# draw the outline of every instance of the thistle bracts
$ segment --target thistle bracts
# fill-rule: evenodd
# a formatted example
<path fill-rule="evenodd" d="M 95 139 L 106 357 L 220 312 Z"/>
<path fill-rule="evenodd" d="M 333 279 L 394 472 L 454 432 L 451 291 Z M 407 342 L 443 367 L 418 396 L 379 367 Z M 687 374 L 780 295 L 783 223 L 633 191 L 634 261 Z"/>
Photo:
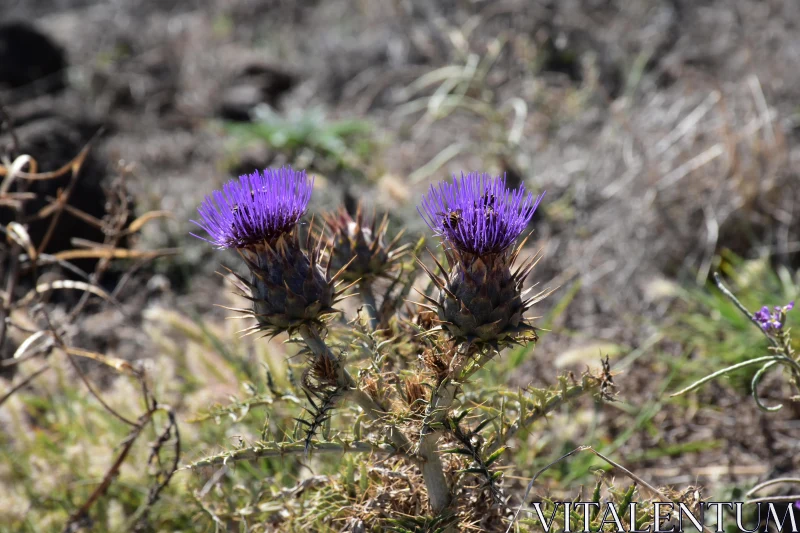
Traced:
<path fill-rule="evenodd" d="M 524 317 L 525 312 L 546 293 L 539 293 L 527 299 L 523 299 L 523 284 L 540 257 L 535 255 L 512 272 L 514 262 L 521 249 L 521 244 L 512 254 L 493 254 L 482 257 L 450 250 L 446 253 L 451 272 L 444 277 L 429 272 L 440 291 L 437 303 L 437 312 L 440 323 L 456 342 L 485 343 L 499 348 L 508 343 L 517 343 L 520 339 L 535 340 L 536 336 L 533 328 Z"/>
<path fill-rule="evenodd" d="M 471 173 L 454 179 L 452 183 L 440 183 L 438 187 L 432 186 L 419 211 L 428 224 L 443 240 L 448 266 L 446 270 L 434 256 L 440 275 L 431 271 L 420 262 L 439 290 L 438 298 L 425 297 L 437 312 L 438 321 L 456 342 L 479 343 L 499 348 L 522 339 L 535 340 L 535 332 L 524 316 L 525 311 L 546 295 L 541 293 L 524 300 L 523 284 L 539 258 L 535 256 L 513 268 L 525 242 L 512 249 L 513 244 L 526 227 L 542 197 L 526 193 L 523 186 L 511 192 L 505 185 L 505 178 Z"/>
<path fill-rule="evenodd" d="M 309 238 L 304 249 L 300 244 L 296 230 L 277 238 L 273 244 L 265 243 L 253 250 L 240 250 L 251 274 L 251 279 L 247 284 L 252 295 L 253 315 L 258 323 L 258 329 L 272 336 L 285 331 L 293 334 L 302 324 L 321 326 L 327 317 L 337 312 L 333 307 L 341 293 L 336 291 L 337 278 L 330 275 L 330 268 L 323 269 L 320 263 L 321 247 L 313 247 Z"/>
<path fill-rule="evenodd" d="M 361 204 L 359 204 L 354 219 L 343 207 L 336 212 L 325 215 L 324 219 L 331 234 L 329 245 L 332 269 L 337 271 L 344 268 L 342 279 L 347 282 L 361 281 L 367 284 L 380 277 L 388 278 L 395 265 L 402 256 L 405 247 L 394 247 L 402 234 L 398 234 L 390 243 L 385 240 L 388 227 L 388 214 L 379 219 L 373 214 L 370 221 L 366 220 Z"/>

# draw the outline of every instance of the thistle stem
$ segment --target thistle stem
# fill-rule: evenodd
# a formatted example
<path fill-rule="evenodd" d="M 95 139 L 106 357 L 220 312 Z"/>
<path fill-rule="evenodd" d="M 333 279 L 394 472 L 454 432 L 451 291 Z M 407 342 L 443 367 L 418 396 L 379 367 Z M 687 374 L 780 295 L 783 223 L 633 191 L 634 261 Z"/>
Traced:
<path fill-rule="evenodd" d="M 798 365 L 794 361 L 782 355 L 775 355 L 771 356 L 765 356 L 745 361 L 719 370 L 710 374 L 681 390 L 670 395 L 672 397 L 679 396 L 692 391 L 698 388 L 704 384 L 723 375 L 748 366 L 764 363 L 780 363 L 790 365 Z"/>
<path fill-rule="evenodd" d="M 398 452 L 408 454 L 411 450 L 411 445 L 406 436 L 393 424 L 388 421 L 389 413 L 367 394 L 357 388 L 357 383 L 350 373 L 345 369 L 340 360 L 328 347 L 315 328 L 308 325 L 302 325 L 299 329 L 299 333 L 309 348 L 316 356 L 327 358 L 334 363 L 336 369 L 338 386 L 345 391 L 345 396 L 358 405 L 371 420 L 382 423 L 387 431 L 390 440 Z"/>
<path fill-rule="evenodd" d="M 442 382 L 433 394 L 427 410 L 426 421 L 423 427 L 419 448 L 419 452 L 422 462 L 420 466 L 428 494 L 431 508 L 434 513 L 441 513 L 449 506 L 451 499 L 450 488 L 444 473 L 444 467 L 438 449 L 438 441 L 440 433 L 440 428 L 447 416 L 454 400 L 457 387 L 457 383 L 447 380 Z"/>
<path fill-rule="evenodd" d="M 238 461 L 250 461 L 267 457 L 284 457 L 288 455 L 301 455 L 307 453 L 305 445 L 300 443 L 272 444 L 260 443 L 253 446 L 207 457 L 182 467 L 182 469 L 189 469 L 226 464 Z M 382 447 L 369 442 L 360 441 L 338 442 L 314 442 L 312 448 L 317 453 L 375 453 L 388 454 L 392 453 L 392 447 Z"/>
<path fill-rule="evenodd" d="M 775 348 L 779 348 L 778 342 L 768 332 L 763 329 L 758 321 L 755 317 L 740 301 L 725 285 L 722 280 L 719 272 L 714 272 L 713 277 L 715 283 L 717 287 L 722 293 L 726 297 L 764 334 L 767 339 Z"/>
<path fill-rule="evenodd" d="M 434 513 L 442 513 L 451 503 L 451 492 L 444 473 L 444 467 L 438 449 L 438 439 L 451 409 L 460 383 L 464 366 L 477 352 L 473 344 L 462 348 L 465 353 L 461 354 L 461 362 L 451 369 L 451 377 L 446 379 L 432 392 L 430 401 L 427 408 L 420 439 L 419 452 L 422 461 L 421 468 L 428 493 L 431 508 Z"/>
<path fill-rule="evenodd" d="M 370 330 L 374 332 L 378 327 L 379 321 L 378 310 L 374 293 L 372 289 L 372 284 L 369 282 L 361 282 L 359 285 L 359 292 L 363 301 L 365 308 L 370 320 Z"/>
<path fill-rule="evenodd" d="M 519 419 L 508 427 L 508 429 L 501 435 L 488 447 L 487 454 L 490 455 L 503 446 L 517 434 L 520 430 L 529 426 L 538 420 L 545 418 L 547 415 L 565 404 L 589 392 L 592 392 L 600 388 L 601 382 L 599 379 L 587 377 L 581 384 L 575 385 L 569 388 L 548 400 L 541 407 L 530 414 L 523 419 Z"/>

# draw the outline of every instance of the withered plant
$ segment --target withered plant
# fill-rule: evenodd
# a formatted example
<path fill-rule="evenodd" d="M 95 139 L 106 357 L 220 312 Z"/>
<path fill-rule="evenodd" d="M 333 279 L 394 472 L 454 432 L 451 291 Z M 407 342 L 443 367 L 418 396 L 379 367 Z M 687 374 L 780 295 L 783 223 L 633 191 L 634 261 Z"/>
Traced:
<path fill-rule="evenodd" d="M 254 323 L 242 333 L 269 337 L 284 334 L 300 347 L 302 379 L 293 381 L 306 398 L 305 415 L 297 418 L 295 431 L 285 428 L 283 438 L 269 439 L 195 461 L 192 468 L 231 464 L 236 461 L 298 454 L 304 456 L 350 452 L 370 455 L 362 460 L 356 484 L 356 462 L 348 461 L 340 477 L 330 478 L 323 498 L 343 498 L 348 502 L 326 518 L 343 522 L 337 528 L 352 531 L 459 531 L 476 526 L 488 531 L 504 531 L 513 518 L 499 465 L 510 440 L 520 431 L 558 407 L 583 394 L 607 395 L 611 385 L 608 367 L 599 375 L 562 376 L 551 389 L 518 391 L 498 390 L 477 404 L 467 392 L 480 387 L 478 373 L 510 345 L 533 346 L 539 338 L 528 311 L 551 292 L 526 283 L 541 254 L 528 254 L 522 236 L 542 198 L 520 188 L 509 190 L 504 178 L 474 173 L 431 187 L 418 210 L 442 245 L 422 255 L 418 245 L 413 258 L 388 237 L 388 219 L 366 221 L 361 209 L 353 216 L 342 211 L 324 216 L 328 228 L 307 230 L 305 240 L 300 238 L 301 225 L 313 187 L 313 178 L 287 167 L 248 174 L 212 193 L 199 208 L 200 237 L 217 247 L 237 250 L 250 274 L 241 275 L 229 269 L 231 280 L 252 305 L 231 309 Z M 353 295 L 364 303 L 348 318 L 340 302 Z M 418 292 L 415 302 L 404 297 L 413 285 Z M 319 503 L 317 514 L 336 506 Z"/>
<path fill-rule="evenodd" d="M 121 168 L 106 190 L 107 216 L 99 219 L 70 205 L 70 199 L 90 150 L 91 142 L 70 161 L 57 170 L 41 172 L 35 154 L 22 153 L 9 116 L 0 105 L 0 124 L 8 127 L 12 141 L 8 149 L 0 152 L 0 201 L 7 223 L 0 225 L 4 237 L 0 245 L 0 277 L 3 281 L 0 311 L 0 376 L 5 377 L 0 395 L 0 407 L 24 392 L 46 398 L 68 393 L 53 390 L 41 382 L 49 378 L 60 384 L 65 361 L 69 378 L 82 386 L 86 396 L 111 418 L 124 426 L 125 437 L 117 443 L 104 474 L 83 489 L 68 488 L 72 501 L 63 503 L 66 521 L 55 526 L 66 532 L 95 529 L 92 512 L 116 485 L 121 471 L 137 447 L 146 450 L 146 464 L 137 464 L 136 468 L 147 469 L 149 481 L 138 507 L 128 517 L 127 530 L 145 531 L 150 529 L 149 514 L 178 469 L 181 456 L 181 441 L 176 416 L 171 406 L 158 402 L 145 367 L 135 362 L 87 349 L 80 344 L 86 318 L 111 309 L 124 313 L 128 312 L 120 299 L 135 272 L 157 257 L 175 254 L 173 249 L 143 251 L 129 248 L 129 239 L 148 222 L 165 216 L 164 212 L 148 212 L 134 219 L 126 186 L 127 169 Z M 103 384 L 114 375 L 131 379 L 140 395 L 138 409 L 130 413 L 112 405 Z M 64 217 L 75 217 L 87 225 L 99 229 L 105 237 L 104 242 L 94 242 L 74 237 L 70 243 L 56 243 L 60 251 L 48 252 Z M 34 181 L 66 179 L 66 184 L 53 198 L 30 190 Z M 113 261 L 132 260 L 111 289 L 106 279 Z M 12 450 L 28 436 L 8 432 L 2 441 Z M 63 465 L 46 465 L 47 484 L 57 482 Z M 29 229 L 33 223 L 43 223 L 47 231 L 35 242 Z M 81 260 L 95 268 L 87 272 L 76 263 Z M 59 297 L 68 292 L 78 293 L 80 298 Z M 29 511 L 32 518 L 35 506 L 33 499 Z M 47 424 L 41 424 L 40 430 L 45 433 Z M 31 424 L 35 429 L 39 423 L 34 419 Z M 54 493 L 48 496 L 54 500 L 59 497 Z"/>

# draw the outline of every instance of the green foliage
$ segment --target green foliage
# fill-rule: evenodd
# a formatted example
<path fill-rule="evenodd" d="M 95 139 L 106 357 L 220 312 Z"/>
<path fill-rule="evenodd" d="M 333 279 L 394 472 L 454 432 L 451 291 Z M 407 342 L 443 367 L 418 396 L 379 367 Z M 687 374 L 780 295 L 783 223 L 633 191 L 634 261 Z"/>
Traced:
<path fill-rule="evenodd" d="M 533 500 L 539 503 L 541 515 L 532 511 L 529 516 L 519 519 L 520 531 L 527 532 L 543 531 L 547 528 L 553 532 L 565 530 L 568 519 L 571 531 L 582 531 L 587 518 L 583 513 L 588 513 L 589 530 L 595 532 L 617 530 L 611 518 L 606 516 L 605 509 L 611 504 L 618 512 L 620 521 L 627 527 L 631 519 L 627 516 L 630 503 L 634 502 L 638 505 L 636 519 L 637 529 L 646 529 L 649 524 L 652 530 L 652 510 L 649 499 L 642 496 L 637 489 L 636 484 L 630 484 L 623 491 L 607 481 L 601 478 L 595 483 L 592 491 L 588 498 L 579 496 L 573 500 L 567 518 L 567 506 L 560 502 L 555 502 L 548 498 Z M 589 502 L 596 505 L 583 506 L 574 505 L 583 502 Z"/>
<path fill-rule="evenodd" d="M 696 358 L 702 360 L 705 367 L 712 362 L 724 365 L 738 363 L 750 358 L 766 354 L 766 344 L 763 338 L 753 326 L 752 322 L 737 309 L 736 305 L 709 281 L 705 289 L 693 289 L 685 292 L 684 301 L 690 306 L 673 329 L 668 330 L 669 335 L 681 335 L 678 339 L 685 342 L 688 349 L 698 351 Z M 748 309 L 756 311 L 763 305 L 774 305 L 791 300 L 797 295 L 797 283 L 785 274 L 779 275 L 771 269 L 767 259 L 745 261 L 732 259 L 723 264 L 722 272 L 730 281 L 737 296 Z"/>
<path fill-rule="evenodd" d="M 705 290 L 695 289 L 686 291 L 683 295 L 689 309 L 680 315 L 676 325 L 667 330 L 667 337 L 680 343 L 690 358 L 677 360 L 664 359 L 680 371 L 679 389 L 686 387 L 716 370 L 738 365 L 738 369 L 727 372 L 718 383 L 726 383 L 738 391 L 750 394 L 754 378 L 759 371 L 759 366 L 746 363 L 770 355 L 772 348 L 769 341 L 752 321 L 751 315 L 764 305 L 771 307 L 796 299 L 798 283 L 784 268 L 774 273 L 766 259 L 743 261 L 736 258 L 728 258 L 720 268 L 732 284 L 735 296 L 748 311 L 750 317 L 741 310 L 734 300 L 710 282 Z M 800 346 L 800 341 L 788 339 L 795 352 Z M 793 318 L 790 314 L 789 319 L 790 326 Z"/>
<path fill-rule="evenodd" d="M 234 139 L 234 151 L 253 141 L 262 141 L 272 148 L 288 154 L 291 160 L 307 151 L 312 158 L 316 159 L 315 166 L 325 168 L 330 165 L 347 168 L 361 168 L 365 158 L 369 156 L 374 148 L 369 136 L 371 129 L 369 123 L 358 119 L 328 120 L 321 109 L 298 110 L 290 112 L 285 117 L 267 108 L 261 108 L 251 123 L 232 122 L 225 123 L 225 129 Z"/>

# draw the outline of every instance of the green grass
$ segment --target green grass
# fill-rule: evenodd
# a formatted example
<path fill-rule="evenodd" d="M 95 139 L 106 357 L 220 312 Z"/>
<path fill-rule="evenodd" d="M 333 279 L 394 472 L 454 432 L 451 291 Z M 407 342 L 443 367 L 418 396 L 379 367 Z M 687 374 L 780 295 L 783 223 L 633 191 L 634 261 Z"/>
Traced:
<path fill-rule="evenodd" d="M 520 443 L 510 451 L 513 474 L 523 478 L 531 475 L 576 446 L 586 444 L 629 465 L 645 464 L 664 457 L 676 458 L 687 457 L 721 447 L 725 443 L 713 439 L 661 445 L 647 449 L 632 450 L 629 443 L 646 437 L 657 438 L 662 430 L 658 425 L 659 413 L 666 409 L 682 409 L 697 404 L 697 394 L 703 394 L 703 388 L 686 396 L 673 398 L 671 394 L 716 370 L 767 354 L 769 344 L 757 328 L 710 282 L 706 287 L 676 287 L 672 316 L 658 331 L 652 344 L 642 347 L 642 352 L 630 359 L 625 351 L 611 355 L 613 369 L 615 361 L 633 361 L 614 378 L 620 388 L 618 401 L 603 408 L 607 420 L 612 417 L 625 428 L 614 437 L 610 436 L 608 428 L 598 424 L 594 412 L 599 413 L 600 405 L 584 399 L 581 404 L 565 408 L 531 427 L 525 435 L 519 434 Z M 766 260 L 745 261 L 727 256 L 719 266 L 737 296 L 752 312 L 764 305 L 783 305 L 797 296 L 797 283 L 787 271 L 773 271 Z M 542 485 L 566 491 L 591 483 L 597 470 L 609 470 L 609 466 L 592 454 L 574 456 L 545 472 L 541 478 Z M 536 357 L 536 350 L 529 347 L 511 350 L 484 371 L 482 377 L 492 386 L 506 382 L 524 362 Z M 745 402 L 752 402 L 750 382 L 758 367 L 750 367 L 726 376 L 717 383 Z M 551 312 L 537 322 L 547 329 L 561 314 L 569 312 L 569 305 L 577 289 L 577 283 L 563 293 Z M 649 394 L 626 388 L 627 375 L 643 371 L 650 375 Z M 673 351 L 675 343 L 680 346 L 681 355 L 676 357 Z M 545 331 L 539 344 L 549 342 Z M 720 410 L 716 406 L 703 403 L 703 407 Z M 562 337 L 571 335 L 569 331 L 558 331 Z M 800 349 L 800 343 L 795 339 L 795 347 Z"/>
<path fill-rule="evenodd" d="M 290 158 L 301 157 L 312 160 L 316 167 L 362 168 L 366 159 L 374 152 L 375 146 L 370 136 L 372 129 L 370 123 L 359 119 L 329 120 L 320 109 L 314 109 L 290 112 L 285 117 L 267 108 L 259 110 L 254 121 L 249 123 L 227 122 L 223 126 L 233 141 L 232 150 L 234 154 L 252 141 L 261 141 L 271 148 L 287 154 Z"/>

